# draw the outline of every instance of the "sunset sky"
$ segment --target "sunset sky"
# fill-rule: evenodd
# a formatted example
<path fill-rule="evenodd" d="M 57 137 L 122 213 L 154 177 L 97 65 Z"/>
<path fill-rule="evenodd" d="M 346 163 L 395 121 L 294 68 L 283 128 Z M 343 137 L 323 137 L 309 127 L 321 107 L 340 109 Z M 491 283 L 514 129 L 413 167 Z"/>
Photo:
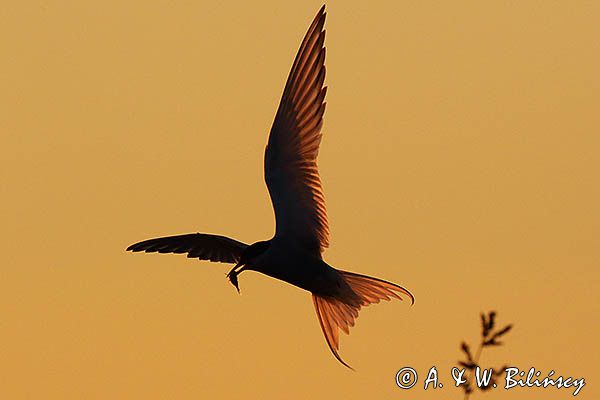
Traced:
<path fill-rule="evenodd" d="M 462 390 L 452 387 L 450 369 L 458 363 L 462 339 L 475 345 L 480 333 L 479 312 L 497 309 L 499 324 L 515 324 L 502 346 L 483 351 L 482 366 L 508 365 L 586 380 L 578 399 L 599 397 L 600 245 L 600 2 L 380 1 L 332 1 L 327 3 L 327 107 L 319 163 L 329 214 L 331 245 L 323 257 L 333 267 L 379 277 L 407 287 L 417 298 L 414 306 L 397 301 L 364 308 L 350 336 L 342 335 L 340 354 L 357 372 L 346 370 L 329 353 L 308 292 L 250 271 L 240 276 L 240 296 L 224 277 L 230 266 L 173 256 L 125 253 L 127 245 L 152 237 L 193 232 L 223 234 L 248 243 L 272 237 L 275 219 L 263 177 L 263 151 L 287 75 L 301 40 L 322 2 L 116 1 L 29 1 L 3 4 L 0 28 L 0 221 L 0 343 L 0 399 L 224 399 L 239 398 L 284 399 L 462 399 Z M 472 399 L 570 399 L 573 389 L 496 389 Z M 420 382 L 407 392 L 394 385 L 395 372 L 408 365 L 419 371 Z M 444 389 L 423 391 L 422 382 L 430 367 L 437 366 Z"/>

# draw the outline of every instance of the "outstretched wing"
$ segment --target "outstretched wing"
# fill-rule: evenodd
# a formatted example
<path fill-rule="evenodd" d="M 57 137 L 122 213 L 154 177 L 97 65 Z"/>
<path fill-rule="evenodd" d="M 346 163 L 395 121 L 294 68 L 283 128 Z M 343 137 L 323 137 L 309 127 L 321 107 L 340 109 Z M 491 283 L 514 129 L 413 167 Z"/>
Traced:
<path fill-rule="evenodd" d="M 265 177 L 275 212 L 276 220 L 276 230 L 275 237 L 285 237 L 301 243 L 319 254 L 329 245 L 329 231 L 324 196 L 317 166 L 317 156 L 322 135 L 321 130 L 325 108 L 324 100 L 327 89 L 323 85 L 325 77 L 325 50 L 324 46 L 325 32 L 323 28 L 326 14 L 323 6 L 319 11 L 303 40 L 287 81 L 279 107 L 270 134 L 265 156 Z"/>
<path fill-rule="evenodd" d="M 149 253 L 153 252 L 164 253 L 187 253 L 187 258 L 197 258 L 214 262 L 233 263 L 237 263 L 248 245 L 227 237 L 216 235 L 196 233 L 182 235 L 165 237 L 146 240 L 132 245 L 127 248 L 127 251 L 138 252 L 143 251 Z"/>

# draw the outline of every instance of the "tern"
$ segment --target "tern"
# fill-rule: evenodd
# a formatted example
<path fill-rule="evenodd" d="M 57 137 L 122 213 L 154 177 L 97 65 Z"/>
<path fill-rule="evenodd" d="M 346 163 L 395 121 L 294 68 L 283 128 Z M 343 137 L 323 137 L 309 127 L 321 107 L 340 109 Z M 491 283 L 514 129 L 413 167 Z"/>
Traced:
<path fill-rule="evenodd" d="M 323 260 L 322 254 L 329 245 L 329 230 L 323 190 L 317 166 L 317 158 L 321 141 L 326 89 L 324 85 L 325 73 L 325 5 L 318 12 L 305 35 L 291 69 L 269 136 L 264 159 L 264 176 L 274 210 L 276 223 L 274 236 L 269 240 L 259 241 L 250 245 L 224 236 L 201 233 L 195 233 L 150 239 L 129 246 L 126 250 L 135 252 L 186 253 L 188 258 L 235 264 L 226 276 L 239 292 L 238 277 L 242 271 L 252 270 L 280 280 L 310 292 L 319 323 L 331 352 L 340 363 L 352 369 L 339 355 L 339 330 L 349 334 L 362 307 L 385 300 L 408 298 L 414 305 L 414 297 L 408 290 L 391 282 L 334 268 Z"/>

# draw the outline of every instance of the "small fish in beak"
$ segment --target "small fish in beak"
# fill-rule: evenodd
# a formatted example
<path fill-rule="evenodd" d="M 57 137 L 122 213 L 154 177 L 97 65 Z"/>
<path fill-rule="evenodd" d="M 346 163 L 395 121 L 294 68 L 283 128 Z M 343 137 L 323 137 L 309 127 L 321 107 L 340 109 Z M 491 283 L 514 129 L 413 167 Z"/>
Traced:
<path fill-rule="evenodd" d="M 234 285 L 238 292 L 239 294 L 240 292 L 240 290 L 238 284 L 238 274 L 236 271 L 232 271 L 228 274 L 228 278 L 230 282 Z"/>

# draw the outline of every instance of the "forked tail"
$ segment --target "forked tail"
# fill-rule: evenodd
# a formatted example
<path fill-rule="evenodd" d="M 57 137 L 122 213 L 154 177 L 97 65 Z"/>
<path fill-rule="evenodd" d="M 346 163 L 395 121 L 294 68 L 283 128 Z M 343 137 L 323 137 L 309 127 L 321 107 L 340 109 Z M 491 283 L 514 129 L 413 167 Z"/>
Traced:
<path fill-rule="evenodd" d="M 407 296 L 414 305 L 414 297 L 409 291 L 395 284 L 376 278 L 344 271 L 339 271 L 345 281 L 353 291 L 344 298 L 324 297 L 313 294 L 313 301 L 318 319 L 329 347 L 336 359 L 348 368 L 353 369 L 342 360 L 338 353 L 339 347 L 339 329 L 349 335 L 349 328 L 353 327 L 361 307 L 380 302 L 382 300 L 388 301 L 392 298 L 403 300 L 403 295 Z"/>

